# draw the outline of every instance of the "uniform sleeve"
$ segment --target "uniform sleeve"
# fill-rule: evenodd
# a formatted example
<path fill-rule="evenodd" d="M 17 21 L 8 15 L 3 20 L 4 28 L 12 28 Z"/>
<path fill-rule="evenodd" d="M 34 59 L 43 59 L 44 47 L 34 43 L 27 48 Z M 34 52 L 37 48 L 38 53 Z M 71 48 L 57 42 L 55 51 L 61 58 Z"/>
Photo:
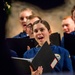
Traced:
<path fill-rule="evenodd" d="M 19 34 L 13 37 L 11 38 L 20 38 Z"/>
<path fill-rule="evenodd" d="M 71 58 L 69 53 L 65 48 L 64 59 L 64 70 L 66 71 L 73 72 L 73 70 Z"/>
<path fill-rule="evenodd" d="M 23 58 L 33 58 L 35 55 L 36 54 L 34 50 L 36 48 L 31 48 L 31 49 L 26 51 L 23 55 Z"/>
<path fill-rule="evenodd" d="M 28 51 L 27 51 L 23 54 L 23 58 L 28 58 Z"/>

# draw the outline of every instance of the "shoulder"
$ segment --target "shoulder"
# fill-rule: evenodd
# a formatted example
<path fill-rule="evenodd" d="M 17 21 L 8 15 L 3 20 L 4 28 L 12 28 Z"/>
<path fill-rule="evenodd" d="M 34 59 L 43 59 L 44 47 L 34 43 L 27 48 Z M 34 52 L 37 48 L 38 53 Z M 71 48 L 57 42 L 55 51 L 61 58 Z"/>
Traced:
<path fill-rule="evenodd" d="M 20 36 L 22 33 L 22 32 L 18 34 L 13 37 L 14 38 L 20 38 Z"/>
<path fill-rule="evenodd" d="M 52 49 L 56 51 L 58 51 L 62 53 L 68 53 L 69 54 L 68 50 L 60 46 L 52 45 Z"/>
<path fill-rule="evenodd" d="M 31 49 L 26 51 L 25 53 L 30 53 L 35 51 L 39 48 L 33 47 L 35 48 L 31 48 Z"/>
<path fill-rule="evenodd" d="M 27 34 L 24 32 L 20 32 L 20 33 L 13 37 L 14 38 L 20 38 L 27 37 Z"/>
<path fill-rule="evenodd" d="M 70 58 L 70 53 L 68 52 L 69 51 L 64 48 L 59 46 L 53 45 L 52 48 L 52 50 L 57 58 L 59 59 L 57 60 L 61 59 L 58 57 L 67 58 L 65 59 Z"/>
<path fill-rule="evenodd" d="M 69 34 L 71 34 L 75 35 L 75 31 L 74 31 Z"/>
<path fill-rule="evenodd" d="M 26 51 L 23 55 L 24 58 L 30 58 L 34 57 L 39 50 L 41 48 L 33 47 L 35 48 L 31 48 L 31 49 Z"/>

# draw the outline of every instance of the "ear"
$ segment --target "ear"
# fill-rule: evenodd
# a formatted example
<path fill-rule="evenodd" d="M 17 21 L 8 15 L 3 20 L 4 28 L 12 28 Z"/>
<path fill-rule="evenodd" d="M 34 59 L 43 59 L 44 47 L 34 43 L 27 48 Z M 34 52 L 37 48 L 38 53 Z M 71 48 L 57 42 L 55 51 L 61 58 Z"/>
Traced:
<path fill-rule="evenodd" d="M 50 29 L 49 31 L 49 35 L 51 35 L 52 31 Z"/>
<path fill-rule="evenodd" d="M 74 32 L 75 30 L 75 22 L 74 24 Z"/>

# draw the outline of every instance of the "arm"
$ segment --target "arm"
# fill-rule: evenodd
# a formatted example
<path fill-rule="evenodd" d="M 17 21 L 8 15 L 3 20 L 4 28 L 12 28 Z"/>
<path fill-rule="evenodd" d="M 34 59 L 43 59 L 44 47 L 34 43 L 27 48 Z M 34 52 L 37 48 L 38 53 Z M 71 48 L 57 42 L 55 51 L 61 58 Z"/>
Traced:
<path fill-rule="evenodd" d="M 64 63 L 65 71 L 73 72 L 73 70 L 71 58 L 69 52 L 66 50 L 64 54 Z"/>

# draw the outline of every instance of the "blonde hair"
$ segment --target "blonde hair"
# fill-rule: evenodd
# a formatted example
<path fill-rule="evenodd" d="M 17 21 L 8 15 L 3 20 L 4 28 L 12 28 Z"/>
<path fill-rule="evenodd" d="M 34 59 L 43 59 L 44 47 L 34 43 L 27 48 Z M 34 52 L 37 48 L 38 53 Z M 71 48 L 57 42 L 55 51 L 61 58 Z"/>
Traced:
<path fill-rule="evenodd" d="M 34 13 L 32 9 L 28 8 L 23 8 L 20 10 L 20 12 L 25 11 L 31 11 L 32 15 L 34 15 Z"/>

